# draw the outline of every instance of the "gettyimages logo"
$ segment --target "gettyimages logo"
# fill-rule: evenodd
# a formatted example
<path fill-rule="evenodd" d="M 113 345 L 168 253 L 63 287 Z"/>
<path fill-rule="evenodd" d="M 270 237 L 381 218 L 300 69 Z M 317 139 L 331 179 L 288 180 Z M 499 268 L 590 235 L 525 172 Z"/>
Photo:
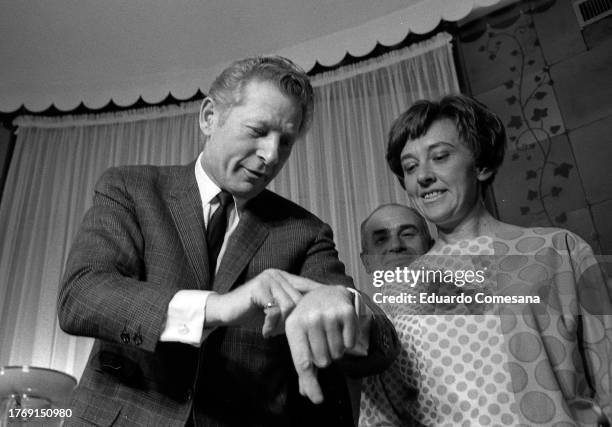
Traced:
<path fill-rule="evenodd" d="M 413 287 L 418 283 L 440 283 L 451 284 L 458 287 L 462 287 L 467 284 L 471 284 L 475 283 L 480 284 L 484 283 L 486 270 L 433 270 L 422 267 L 418 269 L 414 269 L 407 267 L 397 267 L 393 270 L 377 270 L 373 272 L 372 285 L 376 288 L 382 287 L 383 285 L 391 283 L 398 284 L 404 284 Z"/>

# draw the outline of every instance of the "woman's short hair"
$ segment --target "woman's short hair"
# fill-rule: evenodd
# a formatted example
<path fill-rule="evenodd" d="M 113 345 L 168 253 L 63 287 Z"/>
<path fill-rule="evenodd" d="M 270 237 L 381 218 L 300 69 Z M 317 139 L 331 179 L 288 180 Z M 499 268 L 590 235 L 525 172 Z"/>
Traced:
<path fill-rule="evenodd" d="M 313 90 L 309 78 L 304 70 L 289 59 L 279 56 L 257 56 L 236 61 L 231 64 L 219 74 L 210 87 L 208 95 L 222 110 L 222 121 L 224 120 L 227 112 L 233 107 L 239 105 L 242 101 L 244 87 L 251 81 L 271 82 L 284 94 L 296 100 L 300 106 L 302 114 L 302 121 L 299 133 L 303 134 L 309 127 L 312 119 L 313 109 Z"/>
<path fill-rule="evenodd" d="M 483 184 L 487 185 L 491 183 L 497 170 L 503 161 L 506 142 L 506 136 L 505 129 L 499 117 L 479 101 L 464 95 L 448 95 L 437 101 L 421 100 L 416 102 L 393 122 L 388 137 L 386 158 L 390 168 L 397 177 L 404 188 L 404 175 L 401 163 L 401 154 L 407 142 L 418 138 L 424 135 L 435 121 L 442 119 L 449 119 L 455 123 L 460 138 L 472 152 L 477 167 L 485 167 L 493 172 L 491 178 Z"/>

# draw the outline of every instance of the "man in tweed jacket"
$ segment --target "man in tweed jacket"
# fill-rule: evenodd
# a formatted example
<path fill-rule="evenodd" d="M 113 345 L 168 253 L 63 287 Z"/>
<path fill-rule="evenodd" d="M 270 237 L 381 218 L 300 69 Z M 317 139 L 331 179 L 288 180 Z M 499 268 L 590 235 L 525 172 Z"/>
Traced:
<path fill-rule="evenodd" d="M 72 400 L 73 414 L 66 425 L 273 426 L 354 425 L 343 375 L 369 375 L 385 369 L 400 350 L 392 326 L 367 299 L 355 292 L 337 256 L 330 228 L 314 215 L 265 188 L 286 162 L 294 142 L 307 130 L 312 114 L 312 89 L 305 73 L 288 60 L 277 57 L 258 57 L 235 62 L 216 79 L 201 107 L 200 124 L 205 143 L 198 160 L 188 166 L 140 166 L 112 168 L 104 174 L 96 186 L 92 208 L 87 212 L 69 255 L 58 303 L 60 325 L 66 332 L 96 338 L 90 359 Z M 206 231 L 217 209 L 227 223 L 218 256 L 209 247 Z"/>

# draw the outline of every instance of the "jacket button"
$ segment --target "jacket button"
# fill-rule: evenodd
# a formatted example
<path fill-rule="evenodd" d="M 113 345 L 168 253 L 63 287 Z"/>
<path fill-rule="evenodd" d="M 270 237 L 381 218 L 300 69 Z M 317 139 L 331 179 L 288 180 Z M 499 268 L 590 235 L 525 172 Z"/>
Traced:
<path fill-rule="evenodd" d="M 143 342 L 143 338 L 141 334 L 139 333 L 135 333 L 133 337 L 133 341 L 136 346 L 140 346 Z"/>
<path fill-rule="evenodd" d="M 190 388 L 186 390 L 185 397 L 187 401 L 191 400 L 193 396 L 193 389 Z"/>

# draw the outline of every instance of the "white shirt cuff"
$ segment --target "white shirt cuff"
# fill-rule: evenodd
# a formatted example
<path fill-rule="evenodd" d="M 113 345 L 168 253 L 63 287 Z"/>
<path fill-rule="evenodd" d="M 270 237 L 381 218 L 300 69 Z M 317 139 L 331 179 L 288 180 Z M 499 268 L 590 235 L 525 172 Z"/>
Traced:
<path fill-rule="evenodd" d="M 206 303 L 211 291 L 195 290 L 180 290 L 174 296 L 169 303 L 165 326 L 162 332 L 159 340 L 162 342 L 179 342 L 199 347 L 207 334 L 203 334 L 205 323 L 205 311 Z"/>
<path fill-rule="evenodd" d="M 370 308 L 364 303 L 360 293 L 356 290 L 351 288 L 346 288 L 354 295 L 354 306 L 358 321 L 359 330 L 356 339 L 355 346 L 347 350 L 347 354 L 355 356 L 367 356 L 369 347 L 369 343 L 370 327 L 373 314 Z"/>

